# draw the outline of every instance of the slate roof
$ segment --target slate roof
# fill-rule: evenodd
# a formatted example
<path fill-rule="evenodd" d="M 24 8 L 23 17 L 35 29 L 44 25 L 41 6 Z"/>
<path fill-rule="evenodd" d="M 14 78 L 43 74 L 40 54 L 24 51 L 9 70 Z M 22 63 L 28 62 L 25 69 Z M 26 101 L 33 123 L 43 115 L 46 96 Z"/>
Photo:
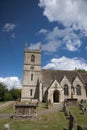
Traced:
<path fill-rule="evenodd" d="M 42 78 L 41 76 L 41 81 L 45 87 L 46 86 L 47 86 L 52 83 L 52 81 L 56 80 L 60 83 L 64 76 L 68 77 L 67 78 L 70 82 L 72 84 L 75 78 L 78 77 L 81 81 L 83 83 L 87 82 L 87 72 L 86 74 L 82 73 L 84 74 L 81 74 L 77 71 L 76 70 L 72 71 L 64 70 L 54 70 L 42 69 L 41 72 Z"/>
<path fill-rule="evenodd" d="M 87 85 L 87 73 L 80 73 L 84 81 L 84 83 L 86 83 Z"/>

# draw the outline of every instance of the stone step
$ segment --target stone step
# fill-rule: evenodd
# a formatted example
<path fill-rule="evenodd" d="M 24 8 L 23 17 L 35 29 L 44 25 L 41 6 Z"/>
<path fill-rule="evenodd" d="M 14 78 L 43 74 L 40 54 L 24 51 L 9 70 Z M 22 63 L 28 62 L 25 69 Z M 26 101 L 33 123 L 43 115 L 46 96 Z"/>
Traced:
<path fill-rule="evenodd" d="M 63 108 L 63 104 L 61 103 L 54 103 L 52 107 L 51 108 L 52 111 L 61 111 Z"/>
<path fill-rule="evenodd" d="M 51 112 L 55 112 L 64 110 L 63 109 L 63 104 L 61 103 L 54 103 L 49 109 L 41 111 L 38 111 L 37 114 L 40 115 L 46 113 L 44 114 Z"/>

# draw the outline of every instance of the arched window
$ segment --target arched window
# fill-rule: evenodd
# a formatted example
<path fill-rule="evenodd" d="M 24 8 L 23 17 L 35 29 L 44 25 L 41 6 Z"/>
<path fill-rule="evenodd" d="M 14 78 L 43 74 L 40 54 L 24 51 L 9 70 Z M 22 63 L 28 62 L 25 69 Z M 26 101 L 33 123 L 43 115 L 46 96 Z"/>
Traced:
<path fill-rule="evenodd" d="M 79 85 L 76 86 L 76 91 L 77 95 L 81 95 L 81 86 Z"/>
<path fill-rule="evenodd" d="M 67 95 L 69 95 L 68 85 L 65 84 L 64 87 L 64 93 L 65 97 Z"/>
<path fill-rule="evenodd" d="M 33 74 L 31 74 L 31 81 L 33 81 Z"/>
<path fill-rule="evenodd" d="M 35 62 L 35 55 L 31 55 L 31 62 Z"/>

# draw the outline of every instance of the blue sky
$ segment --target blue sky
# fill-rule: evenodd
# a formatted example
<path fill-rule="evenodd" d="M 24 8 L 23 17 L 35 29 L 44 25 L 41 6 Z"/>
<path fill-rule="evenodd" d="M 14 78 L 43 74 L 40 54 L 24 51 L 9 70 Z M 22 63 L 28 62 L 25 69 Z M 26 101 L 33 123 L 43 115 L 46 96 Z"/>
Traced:
<path fill-rule="evenodd" d="M 11 88 L 17 86 L 17 87 L 21 86 L 22 76 L 23 72 L 24 52 L 24 44 L 27 42 L 28 47 L 31 48 L 31 44 L 33 47 L 33 49 L 37 49 L 41 43 L 42 47 L 42 67 L 48 69 L 58 69 L 73 70 L 76 68 L 84 69 L 87 70 L 87 1 L 85 0 L 52 0 L 18 0 L 0 0 L 0 82 L 4 82 L 6 84 Z"/>

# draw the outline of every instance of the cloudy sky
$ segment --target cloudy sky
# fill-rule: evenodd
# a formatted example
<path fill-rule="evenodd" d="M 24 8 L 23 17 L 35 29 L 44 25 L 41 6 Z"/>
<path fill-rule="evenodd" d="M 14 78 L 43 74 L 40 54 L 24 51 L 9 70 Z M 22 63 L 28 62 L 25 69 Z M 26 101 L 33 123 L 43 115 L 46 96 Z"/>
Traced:
<path fill-rule="evenodd" d="M 3 82 L 9 86 L 9 88 L 15 87 L 19 87 L 21 86 L 23 70 L 24 54 L 24 46 L 26 42 L 30 48 L 33 47 L 33 49 L 37 49 L 40 44 L 42 45 L 42 67 L 48 69 L 61 69 L 74 70 L 75 68 L 79 69 L 83 69 L 87 70 L 87 0 L 18 0 L 0 0 L 0 82 Z"/>

